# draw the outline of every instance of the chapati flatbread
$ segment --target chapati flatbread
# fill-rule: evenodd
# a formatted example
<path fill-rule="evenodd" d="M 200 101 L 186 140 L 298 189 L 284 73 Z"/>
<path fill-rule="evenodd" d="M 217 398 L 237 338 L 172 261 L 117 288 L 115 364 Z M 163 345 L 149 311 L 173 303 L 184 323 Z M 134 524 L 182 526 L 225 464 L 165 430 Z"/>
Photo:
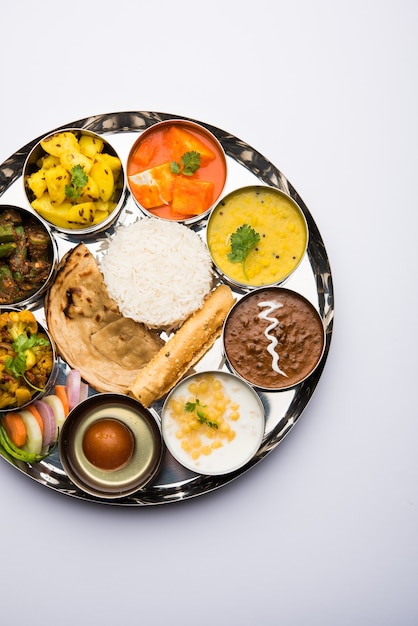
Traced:
<path fill-rule="evenodd" d="M 49 331 L 55 343 L 58 352 L 71 368 L 80 370 L 83 379 L 99 392 L 125 393 L 139 371 L 159 350 L 164 343 L 157 333 L 148 329 L 142 324 L 122 316 L 117 305 L 109 296 L 101 273 L 95 258 L 84 244 L 80 243 L 62 259 L 54 282 L 45 300 L 46 319 Z"/>

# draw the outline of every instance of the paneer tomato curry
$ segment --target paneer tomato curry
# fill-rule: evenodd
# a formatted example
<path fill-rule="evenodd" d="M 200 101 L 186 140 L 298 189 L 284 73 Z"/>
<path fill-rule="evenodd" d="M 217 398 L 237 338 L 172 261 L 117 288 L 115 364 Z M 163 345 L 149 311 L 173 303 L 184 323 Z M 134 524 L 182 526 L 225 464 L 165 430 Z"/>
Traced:
<path fill-rule="evenodd" d="M 225 156 L 216 139 L 195 124 L 171 122 L 172 123 L 159 123 L 147 130 L 134 145 L 128 160 L 127 170 L 130 190 L 140 206 L 153 215 L 167 219 L 186 220 L 205 213 L 219 197 L 224 187 L 226 176 L 226 167 Z"/>

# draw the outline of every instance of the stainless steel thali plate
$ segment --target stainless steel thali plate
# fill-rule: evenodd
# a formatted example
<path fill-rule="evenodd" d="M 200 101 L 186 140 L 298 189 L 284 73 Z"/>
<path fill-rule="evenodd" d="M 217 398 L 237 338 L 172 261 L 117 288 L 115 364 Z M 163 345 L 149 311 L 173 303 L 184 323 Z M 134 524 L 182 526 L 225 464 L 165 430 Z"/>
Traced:
<path fill-rule="evenodd" d="M 286 287 L 302 294 L 316 307 L 324 323 L 326 334 L 326 345 L 321 361 L 313 375 L 292 390 L 280 392 L 258 392 L 265 409 L 266 425 L 263 441 L 257 453 L 245 466 L 233 473 L 219 476 L 206 476 L 194 473 L 184 468 L 166 451 L 158 474 L 147 486 L 134 494 L 118 500 L 100 500 L 83 492 L 71 482 L 62 468 L 57 450 L 42 462 L 33 465 L 16 463 L 16 469 L 46 487 L 75 498 L 120 506 L 139 506 L 156 505 L 184 500 L 204 494 L 226 485 L 250 469 L 276 448 L 296 423 L 309 402 L 322 374 L 328 355 L 333 331 L 334 301 L 332 274 L 325 246 L 315 222 L 303 200 L 281 171 L 256 150 L 240 139 L 225 131 L 197 120 L 190 120 L 204 126 L 218 138 L 227 156 L 228 174 L 224 194 L 242 186 L 262 183 L 280 189 L 292 197 L 303 210 L 309 229 L 309 241 L 307 253 L 302 263 L 286 283 Z M 172 119 L 190 119 L 175 114 L 144 111 L 129 111 L 96 115 L 62 125 L 54 131 L 66 128 L 83 128 L 106 136 L 125 163 L 130 149 L 139 134 L 157 122 Z M 52 131 L 47 132 L 23 147 L 0 165 L 0 203 L 27 207 L 22 178 L 23 165 L 27 156 L 37 142 Z M 116 224 L 93 240 L 85 242 L 94 254 L 99 254 L 105 238 L 111 236 L 118 225 L 133 223 L 141 214 L 129 194 Z M 196 367 L 196 371 L 215 369 L 226 370 L 219 339 Z M 79 239 L 57 237 L 60 257 L 77 244 Z M 45 323 L 43 307 L 39 306 L 35 314 L 41 323 Z M 67 365 L 61 361 L 59 379 L 65 380 Z M 160 415 L 162 401 L 152 407 Z M 206 229 L 205 221 L 197 229 Z"/>

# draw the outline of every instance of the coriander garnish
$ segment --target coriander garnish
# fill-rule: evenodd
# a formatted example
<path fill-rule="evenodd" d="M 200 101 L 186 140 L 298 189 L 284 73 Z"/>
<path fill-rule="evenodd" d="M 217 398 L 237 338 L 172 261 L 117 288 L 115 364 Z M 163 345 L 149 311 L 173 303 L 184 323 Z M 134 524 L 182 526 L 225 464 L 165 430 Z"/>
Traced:
<path fill-rule="evenodd" d="M 77 199 L 80 197 L 82 188 L 87 184 L 88 180 L 88 176 L 84 169 L 82 165 L 76 164 L 78 165 L 73 166 L 70 172 L 71 174 L 71 184 L 65 186 L 65 192 L 68 198 L 73 199 Z"/>
<path fill-rule="evenodd" d="M 185 405 L 185 410 L 188 412 L 196 412 L 199 423 L 208 425 L 209 427 L 217 429 L 219 424 L 208 419 L 205 415 L 201 408 L 205 408 L 207 406 L 201 404 L 197 397 L 195 402 L 188 401 Z"/>
<path fill-rule="evenodd" d="M 200 167 L 200 153 L 196 151 L 190 151 L 183 154 L 181 158 L 181 163 L 174 161 L 170 161 L 170 169 L 172 173 L 177 174 L 182 174 L 186 176 L 192 176 Z"/>
<path fill-rule="evenodd" d="M 242 263 L 244 275 L 248 278 L 245 271 L 245 262 L 249 252 L 260 242 L 260 235 L 252 227 L 247 224 L 243 224 L 231 236 L 231 252 L 226 256 L 230 261 L 234 263 L 238 262 Z"/>

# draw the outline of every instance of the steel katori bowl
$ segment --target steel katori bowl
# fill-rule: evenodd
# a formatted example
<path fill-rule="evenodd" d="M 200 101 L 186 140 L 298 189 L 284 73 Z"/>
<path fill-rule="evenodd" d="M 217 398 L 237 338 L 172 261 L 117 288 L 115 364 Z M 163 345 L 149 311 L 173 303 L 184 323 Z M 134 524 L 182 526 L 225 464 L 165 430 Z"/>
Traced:
<path fill-rule="evenodd" d="M 23 181 L 25 194 L 32 209 L 54 230 L 65 238 L 80 237 L 93 237 L 113 224 L 127 200 L 125 172 L 123 162 L 109 141 L 96 133 L 85 129 L 68 128 L 50 133 L 42 138 L 33 148 L 27 157 L 23 170 Z"/>
<path fill-rule="evenodd" d="M 23 410 L 35 401 L 39 400 L 49 393 L 55 384 L 59 369 L 59 363 L 55 345 L 46 326 L 38 320 L 33 312 L 28 309 L 0 306 L 0 413 Z M 44 346 L 28 348 L 24 353 L 26 361 L 30 366 L 22 375 L 13 367 L 13 360 L 19 356 L 13 343 L 18 339 L 16 335 L 17 331 L 26 339 L 41 338 L 47 342 Z"/>
<path fill-rule="evenodd" d="M 129 153 L 127 161 L 127 183 L 132 196 L 136 204 L 145 215 L 178 222 L 188 225 L 197 223 L 206 217 L 223 192 L 227 176 L 227 165 L 225 152 L 219 140 L 205 127 L 195 122 L 178 119 L 171 119 L 154 124 L 143 132 L 134 143 Z"/>
<path fill-rule="evenodd" d="M 235 189 L 221 199 L 210 212 L 206 232 L 206 242 L 214 264 L 218 273 L 226 282 L 243 291 L 265 286 L 283 284 L 298 268 L 306 254 L 309 236 L 307 221 L 301 208 L 288 194 L 276 188 L 265 185 L 252 185 Z"/>
<path fill-rule="evenodd" d="M 286 391 L 305 381 L 317 368 L 322 358 L 325 348 L 325 327 L 319 312 L 309 300 L 297 292 L 280 286 L 270 286 L 250 291 L 235 303 L 229 312 L 224 323 L 222 336 L 223 352 L 230 370 L 256 388 L 265 391 Z"/>
<path fill-rule="evenodd" d="M 37 306 L 52 283 L 58 263 L 58 246 L 49 226 L 32 211 L 17 206 L 0 204 L 0 306 L 8 306 L 31 309 Z"/>
<path fill-rule="evenodd" d="M 161 429 L 157 419 L 152 411 L 144 407 L 132 397 L 115 393 L 101 393 L 89 397 L 76 406 L 68 415 L 62 428 L 59 440 L 59 454 L 62 465 L 70 480 L 84 492 L 101 499 L 118 499 L 134 493 L 147 485 L 156 474 L 162 461 L 163 447 Z"/>

